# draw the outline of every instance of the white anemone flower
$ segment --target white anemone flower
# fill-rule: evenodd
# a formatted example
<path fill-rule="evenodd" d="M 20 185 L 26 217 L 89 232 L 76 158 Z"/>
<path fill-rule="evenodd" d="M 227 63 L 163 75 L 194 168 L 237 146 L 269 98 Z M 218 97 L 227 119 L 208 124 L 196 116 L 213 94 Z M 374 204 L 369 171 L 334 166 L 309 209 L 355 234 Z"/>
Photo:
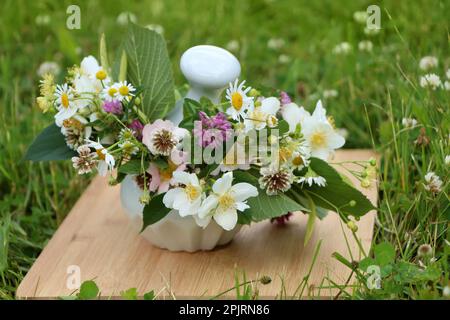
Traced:
<path fill-rule="evenodd" d="M 197 215 L 202 202 L 203 196 L 204 194 L 199 180 L 196 174 L 179 171 L 174 171 L 171 183 L 174 184 L 179 184 L 180 186 L 170 190 L 164 195 L 163 202 L 167 208 L 178 210 L 180 216 L 183 217 Z"/>
<path fill-rule="evenodd" d="M 79 101 L 76 100 L 73 89 L 66 84 L 61 85 L 57 85 L 54 96 L 56 99 L 56 107 L 58 112 L 55 116 L 55 120 L 56 124 L 61 128 L 63 121 L 68 119 L 75 115 L 79 108 L 81 107 Z"/>
<path fill-rule="evenodd" d="M 258 196 L 257 188 L 248 183 L 238 183 L 232 186 L 233 172 L 227 172 L 212 185 L 212 192 L 203 202 L 200 208 L 198 216 L 196 220 L 198 225 L 205 227 L 208 225 L 212 217 L 216 223 L 226 230 L 231 230 L 236 226 L 238 219 L 237 211 L 244 211 L 250 207 L 245 203 L 248 198 Z"/>
<path fill-rule="evenodd" d="M 115 164 L 115 160 L 113 156 L 109 153 L 107 149 L 103 147 L 101 143 L 89 140 L 86 140 L 87 144 L 88 142 L 88 147 L 93 148 L 97 151 L 96 152 L 98 160 L 97 169 L 100 175 L 102 176 L 106 176 L 109 170 L 110 173 L 114 168 Z"/>
<path fill-rule="evenodd" d="M 279 99 L 274 97 L 270 97 L 262 100 L 260 106 L 251 106 L 247 112 L 244 121 L 245 128 L 247 132 L 253 129 L 260 130 L 266 127 L 266 125 L 272 121 L 273 117 L 275 117 L 281 105 Z"/>
<path fill-rule="evenodd" d="M 225 112 L 235 120 L 239 120 L 241 116 L 244 119 L 246 110 L 253 105 L 253 98 L 246 95 L 251 89 L 251 87 L 244 88 L 245 80 L 238 84 L 238 79 L 233 83 L 235 84 L 230 83 L 229 87 L 226 91 L 226 97 L 230 103 L 231 106 Z"/>
<path fill-rule="evenodd" d="M 302 106 L 300 107 L 296 104 L 292 102 L 283 106 L 281 112 L 283 118 L 289 125 L 289 132 L 294 132 L 296 129 L 297 125 L 302 123 L 306 118 L 310 117 L 310 116 L 309 112 L 305 110 Z"/>
<path fill-rule="evenodd" d="M 321 101 L 319 100 L 316 106 L 315 110 L 311 116 L 304 120 L 302 127 L 302 131 L 303 135 L 311 149 L 311 156 L 320 158 L 324 160 L 328 160 L 329 156 L 334 153 L 334 150 L 342 147 L 345 143 L 345 139 L 339 135 L 328 121 L 326 117 L 326 111 L 323 107 Z"/>

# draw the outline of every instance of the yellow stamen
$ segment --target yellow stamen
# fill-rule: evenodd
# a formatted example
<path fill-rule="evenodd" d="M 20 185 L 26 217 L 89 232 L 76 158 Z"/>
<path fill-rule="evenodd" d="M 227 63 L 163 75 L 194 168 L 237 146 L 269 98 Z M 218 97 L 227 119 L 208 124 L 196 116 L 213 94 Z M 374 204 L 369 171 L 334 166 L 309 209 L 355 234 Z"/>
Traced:
<path fill-rule="evenodd" d="M 160 176 L 162 180 L 168 180 L 172 179 L 173 172 L 179 167 L 174 163 L 174 162 L 169 159 L 168 162 L 168 166 L 166 169 L 162 170 L 160 170 Z"/>
<path fill-rule="evenodd" d="M 109 96 L 114 97 L 117 92 L 117 89 L 112 87 L 108 89 L 108 95 L 111 95 Z"/>
<path fill-rule="evenodd" d="M 279 158 L 281 162 L 285 162 L 289 160 L 291 158 L 292 154 L 292 150 L 286 147 L 281 147 L 279 151 Z"/>
<path fill-rule="evenodd" d="M 315 132 L 311 137 L 311 145 L 314 147 L 319 147 L 323 146 L 326 142 L 326 138 L 323 132 L 317 131 L 319 132 Z"/>
<path fill-rule="evenodd" d="M 243 103 L 243 98 L 241 94 L 237 92 L 236 92 L 232 94 L 231 99 L 231 103 L 235 110 L 239 111 L 242 107 Z"/>
<path fill-rule="evenodd" d="M 218 201 L 219 202 L 219 206 L 224 210 L 228 209 L 234 206 L 235 201 L 233 197 L 230 194 L 226 193 L 220 197 Z"/>
<path fill-rule="evenodd" d="M 61 103 L 63 107 L 67 109 L 69 106 L 69 98 L 67 94 L 68 93 L 63 93 L 61 96 Z"/>
<path fill-rule="evenodd" d="M 185 186 L 185 191 L 189 199 L 192 201 L 196 199 L 197 199 L 200 194 L 198 187 L 194 186 L 190 184 L 189 184 Z"/>
<path fill-rule="evenodd" d="M 105 155 L 102 151 L 105 149 L 97 149 L 96 152 L 99 159 L 104 161 L 105 159 Z"/>
<path fill-rule="evenodd" d="M 127 96 L 129 94 L 129 90 L 128 86 L 121 86 L 119 89 L 119 93 L 123 96 Z"/>
<path fill-rule="evenodd" d="M 99 80 L 103 80 L 106 79 L 107 75 L 105 71 L 103 69 L 99 70 L 96 74 L 96 78 Z"/>

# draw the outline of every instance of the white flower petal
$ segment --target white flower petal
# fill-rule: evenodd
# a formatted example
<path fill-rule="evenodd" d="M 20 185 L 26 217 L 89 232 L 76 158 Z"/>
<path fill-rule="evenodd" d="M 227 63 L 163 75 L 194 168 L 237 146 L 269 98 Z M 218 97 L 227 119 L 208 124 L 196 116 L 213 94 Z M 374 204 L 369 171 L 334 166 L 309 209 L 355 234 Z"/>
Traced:
<path fill-rule="evenodd" d="M 329 141 L 328 143 L 330 148 L 337 149 L 341 147 L 345 144 L 345 138 L 335 132 L 333 132 L 333 133 L 329 135 Z"/>
<path fill-rule="evenodd" d="M 272 97 L 271 97 L 264 99 L 261 103 L 261 110 L 265 113 L 272 115 L 275 115 L 278 111 L 280 108 L 280 102 L 278 98 Z"/>
<path fill-rule="evenodd" d="M 232 172 L 227 172 L 220 178 L 215 182 L 212 188 L 214 193 L 221 195 L 228 191 L 231 187 L 233 178 L 233 176 Z"/>
<path fill-rule="evenodd" d="M 299 107 L 297 104 L 293 103 L 289 103 L 289 104 L 284 105 L 282 109 L 282 116 L 285 121 L 289 124 L 289 132 L 294 132 L 296 128 L 297 124 L 301 123 L 306 118 L 310 116 L 310 115 L 303 107 Z"/>
<path fill-rule="evenodd" d="M 207 216 L 211 211 L 217 207 L 218 203 L 218 197 L 215 195 L 209 195 L 203 202 L 199 210 L 198 215 L 201 218 L 203 218 Z"/>
<path fill-rule="evenodd" d="M 238 202 L 241 202 L 246 200 L 251 197 L 255 197 L 258 195 L 258 191 L 256 187 L 248 183 L 237 183 L 231 187 L 231 190 L 233 194 L 234 199 Z"/>
<path fill-rule="evenodd" d="M 228 231 L 232 230 L 236 225 L 238 219 L 237 212 L 235 208 L 231 208 L 227 210 L 222 212 L 216 212 L 213 216 L 213 217 L 217 224 L 221 226 L 224 229 Z"/>
<path fill-rule="evenodd" d="M 184 193 L 184 191 L 180 188 L 176 188 L 174 189 L 168 190 L 165 194 L 163 198 L 163 202 L 166 207 L 169 208 L 173 208 L 173 206 L 175 199 L 180 193 L 180 192 Z"/>
<path fill-rule="evenodd" d="M 174 171 L 172 175 L 172 180 L 174 183 L 178 183 L 182 184 L 187 185 L 190 183 L 191 179 L 190 174 L 186 172 L 182 171 Z M 195 174 L 194 175 L 195 177 Z"/>
<path fill-rule="evenodd" d="M 82 71 L 88 75 L 95 75 L 95 74 L 99 69 L 100 68 L 98 62 L 94 57 L 90 55 L 90 56 L 84 58 L 81 62 L 80 67 Z"/>
<path fill-rule="evenodd" d="M 243 211 L 249 208 L 250 208 L 250 206 L 243 202 L 237 202 L 236 205 L 236 209 L 239 211 Z"/>
<path fill-rule="evenodd" d="M 211 221 L 211 216 L 207 216 L 203 218 L 198 217 L 200 216 L 195 215 L 193 216 L 198 226 L 202 227 L 203 229 L 207 227 Z"/>
<path fill-rule="evenodd" d="M 326 122 L 328 122 L 326 115 L 326 111 L 323 107 L 321 100 L 319 100 L 316 105 L 315 109 L 312 115 L 312 117 L 319 121 Z"/>

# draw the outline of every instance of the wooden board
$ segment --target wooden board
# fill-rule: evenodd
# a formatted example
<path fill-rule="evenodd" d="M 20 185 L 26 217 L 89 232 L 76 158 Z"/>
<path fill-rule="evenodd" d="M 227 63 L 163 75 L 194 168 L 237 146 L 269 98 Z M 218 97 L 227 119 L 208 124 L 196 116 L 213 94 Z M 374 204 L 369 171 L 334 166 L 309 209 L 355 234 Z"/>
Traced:
<path fill-rule="evenodd" d="M 162 298 L 169 298 L 172 294 L 179 298 L 211 297 L 234 286 L 235 273 L 245 271 L 247 279 L 254 279 L 267 274 L 272 280 L 271 284 L 257 286 L 261 298 L 277 297 L 283 287 L 288 296 L 293 295 L 304 276 L 308 273 L 316 246 L 321 240 L 321 246 L 308 283 L 316 288 L 312 294 L 331 297 L 337 290 L 317 289 L 321 284 L 327 287 L 330 283 L 322 280 L 327 277 L 340 284 L 345 283 L 351 271 L 332 257 L 333 252 L 338 252 L 346 257 L 350 257 L 348 248 L 352 249 L 354 260 L 360 258 L 357 244 L 348 228 L 340 222 L 336 213 L 330 213 L 323 221 L 317 221 L 313 235 L 307 246 L 303 246 L 307 216 L 298 212 L 286 226 L 274 225 L 267 221 L 244 227 L 230 245 L 208 252 L 186 253 L 174 253 L 154 247 L 143 239 L 130 225 L 120 206 L 119 187 L 109 187 L 105 179 L 96 177 L 49 242 L 20 285 L 16 294 L 18 298 L 53 298 L 70 294 L 73 290 L 67 288 L 68 267 L 74 265 L 80 268 L 82 281 L 95 279 L 104 297 L 115 297 L 120 295 L 120 291 L 135 287 L 140 294 L 153 290 Z M 358 234 L 365 251 L 369 252 L 373 231 L 375 212 L 371 212 L 358 222 Z M 375 155 L 371 150 L 346 150 L 338 152 L 334 161 L 353 160 L 366 160 Z M 373 203 L 377 203 L 377 188 L 362 190 Z M 235 290 L 224 295 L 231 298 L 235 296 Z M 344 232 L 348 240 L 347 247 Z"/>

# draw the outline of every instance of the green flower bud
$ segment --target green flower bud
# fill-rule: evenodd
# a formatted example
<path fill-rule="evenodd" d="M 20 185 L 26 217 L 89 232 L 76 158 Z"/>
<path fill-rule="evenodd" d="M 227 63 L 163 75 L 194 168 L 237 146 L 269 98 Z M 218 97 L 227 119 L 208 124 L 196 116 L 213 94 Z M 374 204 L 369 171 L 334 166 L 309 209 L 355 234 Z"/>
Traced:
<path fill-rule="evenodd" d="M 269 276 L 263 276 L 258 280 L 262 283 L 261 284 L 265 285 L 271 283 L 272 280 L 271 279 Z"/>
<path fill-rule="evenodd" d="M 350 208 L 351 207 L 355 207 L 356 205 L 356 201 L 355 200 L 351 200 L 349 203 Z"/>
<path fill-rule="evenodd" d="M 144 191 L 141 196 L 140 195 L 139 201 L 141 204 L 146 205 L 150 202 L 151 198 L 149 193 L 146 191 Z"/>
<path fill-rule="evenodd" d="M 375 167 L 377 165 L 376 160 L 376 159 L 372 157 L 372 158 L 369 159 L 369 161 L 370 165 Z"/>
<path fill-rule="evenodd" d="M 347 227 L 353 232 L 356 232 L 358 229 L 357 225 L 352 221 L 348 221 L 347 223 Z"/>
<path fill-rule="evenodd" d="M 135 101 L 135 105 L 140 105 L 141 103 L 141 99 L 138 97 L 136 97 L 134 101 Z"/>
<path fill-rule="evenodd" d="M 260 92 L 257 90 L 253 88 L 252 88 L 248 94 L 250 97 L 256 97 L 260 95 Z"/>

